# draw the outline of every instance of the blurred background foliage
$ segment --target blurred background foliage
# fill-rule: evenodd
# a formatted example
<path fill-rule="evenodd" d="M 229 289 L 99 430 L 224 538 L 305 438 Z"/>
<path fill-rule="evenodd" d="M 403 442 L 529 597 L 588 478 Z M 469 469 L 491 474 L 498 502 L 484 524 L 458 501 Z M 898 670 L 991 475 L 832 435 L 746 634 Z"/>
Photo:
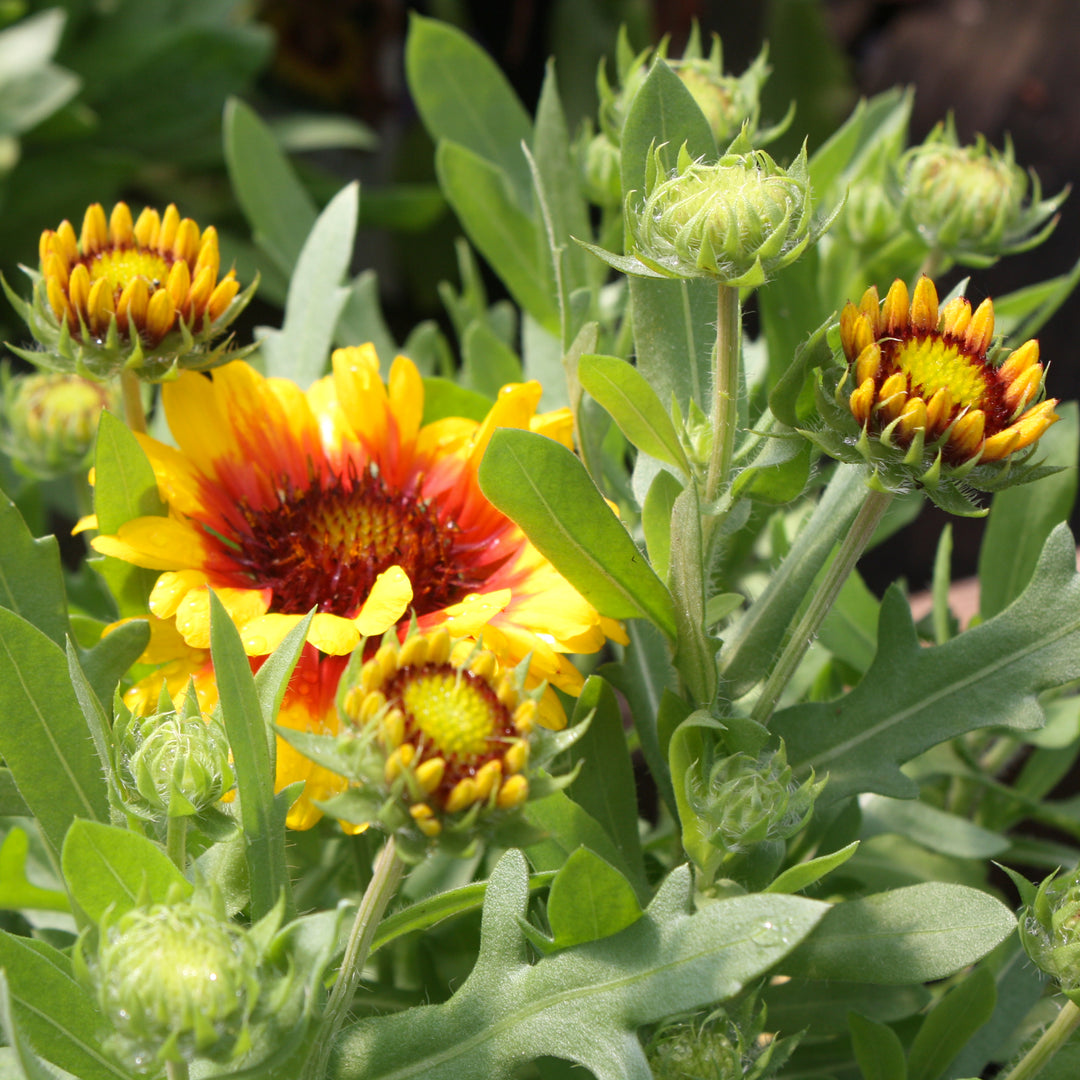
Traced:
<path fill-rule="evenodd" d="M 77 226 L 87 204 L 125 199 L 135 207 L 176 202 L 184 214 L 220 228 L 224 264 L 235 263 L 242 282 L 261 272 L 260 292 L 238 333 L 248 339 L 254 325 L 279 325 L 289 264 L 253 240 L 229 177 L 222 135 L 224 103 L 231 95 L 243 99 L 264 120 L 303 182 L 296 215 L 310 218 L 350 178 L 362 181 L 360 226 L 352 273 L 375 271 L 386 338 L 401 343 L 421 325 L 425 344 L 449 364 L 452 317 L 441 301 L 440 282 L 468 288 L 454 248 L 459 228 L 434 182 L 432 147 L 407 96 L 402 51 L 410 10 L 462 26 L 496 59 L 531 112 L 537 102 L 547 56 L 554 55 L 571 132 L 596 109 L 596 71 L 605 56 L 609 73 L 618 28 L 624 25 L 635 50 L 670 36 L 672 55 L 680 55 L 696 19 L 705 34 L 721 34 L 727 71 L 742 72 L 767 39 L 775 72 L 765 89 L 762 121 L 778 121 L 797 100 L 796 121 L 771 149 L 780 160 L 794 155 L 805 134 L 813 151 L 848 113 L 857 98 L 899 83 L 917 88 L 910 137 L 917 142 L 951 109 L 962 142 L 981 132 L 998 147 L 1011 132 L 1021 164 L 1035 168 L 1049 193 L 1080 172 L 1080 116 L 1073 63 L 1080 44 L 1080 5 L 1068 0 L 787 0 L 510 0 L 497 6 L 473 0 L 433 0 L 420 4 L 373 0 L 0 0 L 0 270 L 17 289 L 26 287 L 18 264 L 36 265 L 39 232 L 69 217 Z M 978 274 L 972 295 L 999 294 L 1070 268 L 1080 245 L 1080 210 L 1074 198 L 1065 204 L 1061 226 L 1046 245 Z M 1080 397 L 1080 370 L 1070 362 L 1080 330 L 1080 304 L 1060 311 L 1041 335 L 1055 396 Z M 878 554 L 883 582 L 902 572 L 915 588 L 928 580 L 941 523 L 930 508 L 921 527 Z M 959 573 L 974 569 L 980 523 L 958 522 L 954 562 Z M 15 314 L 0 299 L 0 338 L 22 344 Z M 34 524 L 46 530 L 49 487 L 22 494 L 41 505 Z M 23 487 L 0 461 L 0 483 Z M 482 282 L 497 301 L 498 284 L 486 275 Z M 368 294 L 373 303 L 376 278 L 368 274 Z"/>

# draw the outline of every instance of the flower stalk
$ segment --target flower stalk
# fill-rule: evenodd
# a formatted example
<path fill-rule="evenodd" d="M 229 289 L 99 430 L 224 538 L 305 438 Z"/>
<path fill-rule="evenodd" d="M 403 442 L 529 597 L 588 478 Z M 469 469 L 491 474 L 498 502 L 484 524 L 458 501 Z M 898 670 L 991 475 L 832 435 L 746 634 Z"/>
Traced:
<path fill-rule="evenodd" d="M 741 329 L 741 308 L 738 287 L 719 284 L 718 289 L 717 318 L 717 334 L 714 352 L 714 378 L 711 420 L 714 436 L 706 479 L 705 498 L 706 504 L 712 504 L 727 483 L 733 458 L 737 422 L 738 382 Z"/>
<path fill-rule="evenodd" d="M 316 1080 L 326 1075 L 326 1067 L 336 1036 L 347 1016 L 378 925 L 401 879 L 405 865 L 397 851 L 394 838 L 390 836 L 376 858 L 372 876 L 357 911 L 338 976 L 330 995 L 320 1026 L 320 1031 L 312 1041 L 312 1048 L 301 1076 L 302 1080 Z"/>
<path fill-rule="evenodd" d="M 893 498 L 891 493 L 870 489 L 850 529 L 841 542 L 834 558 L 803 616 L 789 638 L 777 662 L 765 683 L 752 713 L 752 719 L 766 726 L 783 692 L 816 635 L 843 585 L 865 549 Z"/>
<path fill-rule="evenodd" d="M 123 400 L 125 422 L 131 431 L 146 434 L 148 430 L 147 420 L 142 398 L 141 382 L 137 374 L 132 370 L 123 370 L 120 377 Z"/>
<path fill-rule="evenodd" d="M 1032 1080 L 1068 1041 L 1073 1032 L 1080 1024 L 1080 1007 L 1067 999 L 1054 1021 L 1042 1034 L 1035 1044 L 1006 1076 L 1003 1080 Z"/>

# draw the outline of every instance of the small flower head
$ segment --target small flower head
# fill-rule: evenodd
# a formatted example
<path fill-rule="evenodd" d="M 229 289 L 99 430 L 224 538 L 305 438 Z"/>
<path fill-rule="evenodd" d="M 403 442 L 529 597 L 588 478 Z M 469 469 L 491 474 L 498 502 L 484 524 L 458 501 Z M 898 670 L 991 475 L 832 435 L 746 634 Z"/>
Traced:
<path fill-rule="evenodd" d="M 858 248 L 865 251 L 882 248 L 902 232 L 902 225 L 900 215 L 884 184 L 875 178 L 858 180 L 848 188 L 847 198 L 834 228 L 834 236 L 850 242 Z"/>
<path fill-rule="evenodd" d="M 1010 142 L 1002 153 L 989 145 L 981 134 L 973 146 L 960 146 L 952 121 L 938 125 L 924 143 L 907 151 L 900 164 L 901 211 L 909 226 L 932 248 L 970 267 L 989 265 L 1002 255 L 1030 249 L 1043 241 L 1057 224 L 1053 215 L 1067 195 L 1067 190 L 1052 198 L 1042 200 L 1040 183 L 1034 173 L 1026 174 L 1016 163 Z M 1028 199 L 1029 174 L 1032 191 Z"/>
<path fill-rule="evenodd" d="M 15 350 L 35 364 L 104 380 L 128 369 L 151 381 L 171 377 L 179 367 L 201 370 L 241 354 L 212 344 L 241 311 L 253 293 L 254 285 L 241 295 L 233 269 L 219 279 L 220 255 L 216 230 L 212 226 L 201 230 L 193 220 L 181 217 L 173 204 L 162 214 L 147 208 L 134 221 L 127 204 L 117 202 L 108 218 L 99 203 L 88 207 L 79 236 L 68 221 L 40 236 L 40 269 L 34 274 L 34 302 L 28 303 L 6 290 L 44 352 Z"/>
<path fill-rule="evenodd" d="M 580 153 L 580 172 L 583 192 L 588 200 L 598 206 L 615 210 L 622 205 L 621 158 L 619 149 L 604 132 L 587 135 Z"/>
<path fill-rule="evenodd" d="M 132 909 L 113 921 L 106 916 L 99 930 L 97 953 L 85 962 L 91 981 L 95 984 L 100 1011 L 113 1024 L 114 1034 L 107 1042 L 113 1051 L 137 1069 L 149 1069 L 167 1062 L 190 1061 L 197 1056 L 224 1063 L 241 1057 L 251 1046 L 250 1023 L 261 994 L 261 954 L 251 933 L 194 901 Z"/>
<path fill-rule="evenodd" d="M 444 850 L 467 851 L 480 831 L 496 825 L 533 796 L 548 793 L 557 782 L 535 771 L 580 734 L 578 729 L 558 735 L 543 728 L 540 720 L 561 727 L 565 718 L 545 716 L 541 704 L 545 688 L 527 689 L 528 660 L 508 671 L 502 667 L 494 654 L 472 640 L 451 638 L 445 628 L 425 635 L 414 628 L 402 644 L 391 632 L 365 661 L 358 655 L 342 678 L 337 700 L 343 720 L 342 733 L 328 750 L 281 729 L 282 737 L 348 779 L 357 786 L 325 807 L 343 820 L 375 825 L 395 833 L 405 852 L 420 855 L 436 840 Z"/>
<path fill-rule="evenodd" d="M 218 802 L 232 789 L 233 779 L 227 738 L 221 721 L 199 714 L 197 694 L 188 693 L 183 714 L 171 709 L 145 717 L 134 716 L 125 709 L 115 726 L 123 760 L 122 778 L 125 784 L 125 804 L 133 813 L 150 820 L 201 814 Z"/>
<path fill-rule="evenodd" d="M 121 396 L 114 386 L 85 379 L 78 375 L 38 373 L 12 376 L 6 368 L 0 374 L 3 404 L 0 420 L 0 449 L 12 457 L 18 466 L 35 477 L 47 479 L 69 474 L 89 467 L 100 414 L 103 408 L 118 409 Z"/>
<path fill-rule="evenodd" d="M 706 278 L 731 287 L 756 287 L 795 260 L 826 226 L 812 227 L 812 207 L 805 146 L 789 169 L 781 169 L 765 152 L 751 149 L 743 133 L 715 164 L 692 160 L 684 147 L 680 151 L 674 172 L 665 172 L 662 147 L 655 147 L 649 158 L 644 196 L 631 191 L 625 200 L 625 220 L 631 258 L 610 257 L 596 248 L 590 249 L 619 269 L 644 276 L 670 278 Z"/>
<path fill-rule="evenodd" d="M 840 338 L 848 366 L 835 388 L 834 402 L 819 394 L 819 407 L 840 439 L 811 434 L 828 452 L 846 461 L 866 460 L 875 467 L 878 482 L 893 491 L 915 482 L 925 488 L 936 503 L 956 513 L 976 511 L 960 484 L 991 491 L 1006 484 L 1006 473 L 1016 465 L 1008 459 L 1033 445 L 1056 419 L 1056 399 L 1042 400 L 1043 373 L 1037 340 L 1030 340 L 1009 353 L 992 349 L 995 322 L 992 302 L 987 298 L 975 310 L 965 297 L 957 297 L 940 306 L 934 282 L 923 276 L 910 299 L 904 282 L 896 280 L 882 305 L 875 288 L 867 289 L 858 307 L 849 302 L 840 315 Z M 1008 484 L 1032 477 L 1023 471 L 1008 476 Z"/>
<path fill-rule="evenodd" d="M 1062 991 L 1074 1001 L 1080 999 L 1080 869 L 1064 875 L 1053 874 L 1042 882 L 1030 901 L 1020 914 L 1019 925 L 1021 940 L 1031 960 L 1060 985 Z"/>

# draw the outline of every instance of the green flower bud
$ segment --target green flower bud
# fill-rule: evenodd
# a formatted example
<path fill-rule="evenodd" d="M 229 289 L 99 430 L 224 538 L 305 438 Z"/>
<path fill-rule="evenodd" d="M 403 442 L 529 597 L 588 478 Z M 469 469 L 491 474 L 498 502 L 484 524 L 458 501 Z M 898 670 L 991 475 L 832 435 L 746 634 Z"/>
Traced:
<path fill-rule="evenodd" d="M 1003 153 L 988 145 L 981 134 L 973 146 L 960 146 L 951 117 L 948 123 L 938 125 L 922 145 L 909 150 L 900 161 L 901 211 L 910 228 L 921 236 L 928 246 L 968 266 L 988 266 L 1002 255 L 1026 250 L 1042 242 L 1056 226 L 1057 218 L 1052 216 L 1067 195 L 1067 190 L 1045 200 L 1041 198 L 1041 186 L 1035 173 L 1026 174 L 1015 162 L 1012 144 L 1008 141 Z M 1031 181 L 1031 195 L 1028 201 L 1028 177 Z"/>
<path fill-rule="evenodd" d="M 1059 983 L 1062 991 L 1073 1000 L 1080 1003 L 1080 867 L 1063 877 L 1053 874 L 1041 883 L 1031 903 L 1022 910 L 1019 921 L 1021 941 L 1030 958 L 1043 971 Z"/>
<path fill-rule="evenodd" d="M 591 137 L 585 146 L 581 162 L 582 187 L 586 198 L 595 205 L 607 208 L 618 208 L 622 202 L 621 171 L 621 152 L 605 133 L 599 133 Z"/>
<path fill-rule="evenodd" d="M 815 800 L 826 781 L 814 782 L 813 774 L 801 785 L 796 784 L 782 744 L 776 751 L 768 751 L 757 757 L 741 752 L 717 760 L 710 769 L 707 778 L 691 778 L 688 784 L 688 795 L 694 810 L 710 829 L 709 842 L 727 854 L 743 853 L 757 844 L 788 839 L 800 830 L 811 815 Z"/>
<path fill-rule="evenodd" d="M 260 951 L 246 930 L 191 902 L 130 910 L 112 924 L 102 923 L 97 957 L 89 963 L 89 974 L 96 987 L 99 1007 L 115 1028 L 108 1047 L 135 1068 L 144 1069 L 169 1061 L 188 1061 L 197 1056 L 221 1062 L 236 1060 L 251 1048 L 250 1022 L 260 996 Z"/>
<path fill-rule="evenodd" d="M 764 1034 L 766 1011 L 764 1004 L 758 1008 L 755 995 L 751 994 L 736 1003 L 731 1003 L 710 1013 L 672 1019 L 658 1028 L 647 1044 L 646 1054 L 653 1076 L 658 1080 L 762 1080 L 778 1071 L 785 1064 L 800 1036 L 779 1039 Z"/>
<path fill-rule="evenodd" d="M 202 715 L 180 715 L 169 710 L 146 718 L 129 717 L 116 725 L 124 757 L 124 771 L 129 789 L 128 809 L 148 819 L 197 815 L 219 801 L 234 785 L 229 759 L 229 745 L 222 723 Z"/>
<path fill-rule="evenodd" d="M 110 385 L 91 381 L 75 375 L 47 374 L 12 375 L 6 366 L 1 375 L 3 411 L 0 417 L 0 447 L 25 471 L 38 478 L 47 479 L 79 471 L 89 467 L 99 417 L 103 408 L 118 409 L 120 402 L 119 391 Z"/>
<path fill-rule="evenodd" d="M 902 229 L 900 214 L 886 187 L 878 180 L 860 180 L 849 186 L 846 202 L 833 231 L 857 247 L 866 250 L 879 249 L 898 235 Z"/>

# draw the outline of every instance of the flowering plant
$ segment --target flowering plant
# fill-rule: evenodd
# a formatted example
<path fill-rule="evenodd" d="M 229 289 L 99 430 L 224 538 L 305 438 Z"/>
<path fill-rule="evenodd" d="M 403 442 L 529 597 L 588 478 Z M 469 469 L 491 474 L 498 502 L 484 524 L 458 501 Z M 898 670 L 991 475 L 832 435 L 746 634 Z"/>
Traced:
<path fill-rule="evenodd" d="M 1069 529 L 1080 426 L 1076 407 L 1051 396 L 1036 333 L 1080 281 L 1080 269 L 994 301 L 952 264 L 982 266 L 1045 237 L 1055 208 L 1004 151 L 960 145 L 951 124 L 908 149 L 909 95 L 892 92 L 862 103 L 823 146 L 765 154 L 759 113 L 766 54 L 739 80 L 694 38 L 682 60 L 620 46 L 618 80 L 602 79 L 601 114 L 571 139 L 552 68 L 532 118 L 484 51 L 451 26 L 414 16 L 405 53 L 410 90 L 434 144 L 439 190 L 461 227 L 461 285 L 442 288 L 455 341 L 430 326 L 396 347 L 366 275 L 349 279 L 360 191 L 349 183 L 319 211 L 264 121 L 235 98 L 225 107 L 225 160 L 267 281 L 288 280 L 280 327 L 242 328 L 256 280 L 224 265 L 217 227 L 165 211 L 90 204 L 80 225 L 45 221 L 28 295 L 5 283 L 25 326 L 13 352 L 53 375 L 5 375 L 3 453 L 20 467 L 0 503 L 0 908 L 0 1063 L 10 1076 L 129 1080 L 137 1075 L 322 1080 L 469 1077 L 963 1077 L 999 1066 L 1026 1080 L 1065 1042 L 1080 1017 L 1072 962 L 1075 874 L 1034 886 L 1015 874 L 1025 916 L 989 858 L 1024 872 L 1080 861 L 1080 813 L 1047 795 L 1080 754 L 1080 579 Z M 951 530 L 940 536 L 929 613 L 917 621 L 899 583 L 877 598 L 857 572 L 861 555 L 910 522 L 926 499 L 954 515 L 989 515 L 980 555 L 981 613 L 962 630 L 949 604 Z M 73 572 L 24 519 L 40 475 L 70 474 L 89 559 Z M 512 299 L 487 302 L 478 254 Z M 85 482 L 89 399 L 97 421 L 91 489 Z M 1050 823 L 1067 839 L 1049 843 L 1028 826 Z"/>

